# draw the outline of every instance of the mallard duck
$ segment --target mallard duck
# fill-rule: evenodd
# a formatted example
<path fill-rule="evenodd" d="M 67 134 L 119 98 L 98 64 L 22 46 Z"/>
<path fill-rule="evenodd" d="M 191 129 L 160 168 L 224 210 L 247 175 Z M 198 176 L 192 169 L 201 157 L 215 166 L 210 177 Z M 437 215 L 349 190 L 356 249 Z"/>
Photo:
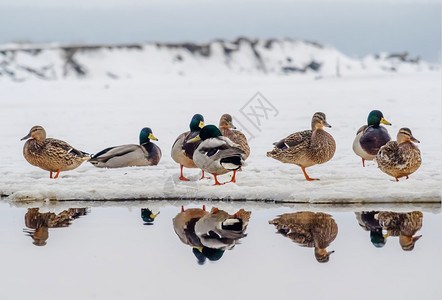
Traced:
<path fill-rule="evenodd" d="M 408 175 L 412 174 L 418 169 L 422 162 L 420 150 L 412 143 L 420 143 L 420 141 L 413 137 L 411 130 L 408 128 L 401 128 L 398 133 L 397 137 L 397 141 L 391 141 L 381 147 L 375 159 L 380 170 L 389 175 L 395 177 L 397 182 L 398 178 L 406 176 L 408 180 Z"/>
<path fill-rule="evenodd" d="M 248 144 L 246 136 L 240 131 L 239 130 L 235 130 L 236 128 L 233 124 L 232 116 L 229 114 L 223 114 L 220 119 L 219 126 L 218 126 L 220 131 L 222 135 L 228 138 L 235 143 L 239 145 L 239 149 L 243 150 L 244 154 L 243 155 L 244 160 L 246 160 L 250 154 L 250 148 Z"/>
<path fill-rule="evenodd" d="M 243 210 L 242 216 L 238 213 L 231 215 L 224 211 L 217 208 L 212 208 L 211 212 L 205 215 L 196 222 L 195 227 L 195 232 L 204 246 L 214 249 L 230 250 L 237 244 L 238 240 L 248 235 L 244 233 L 244 232 L 247 227 L 251 212 L 246 212 Z"/>
<path fill-rule="evenodd" d="M 329 261 L 329 256 L 335 251 L 327 251 L 327 247 L 334 241 L 338 233 L 338 228 L 336 223 L 330 215 L 318 212 L 318 213 L 303 211 L 305 212 L 288 213 L 280 215 L 268 223 L 274 225 L 280 234 L 289 238 L 302 246 L 307 247 L 314 248 L 315 258 L 321 263 Z"/>
<path fill-rule="evenodd" d="M 198 147 L 195 151 L 193 156 L 193 160 L 197 167 L 212 174 L 215 180 L 215 185 L 221 185 L 217 179 L 217 175 L 228 173 L 228 172 L 237 170 L 245 164 L 243 157 L 244 152 L 239 147 L 239 145 L 234 143 L 229 139 L 223 136 L 218 128 L 213 125 L 207 125 L 201 129 L 200 133 L 194 138 L 188 141 L 188 144 L 202 140 Z M 236 182 L 235 176 L 232 176 L 231 182 Z"/>
<path fill-rule="evenodd" d="M 300 166 L 307 181 L 318 180 L 320 179 L 310 178 L 306 173 L 305 168 L 318 164 L 324 163 L 330 160 L 333 156 L 335 152 L 336 146 L 334 139 L 330 134 L 323 130 L 323 127 L 332 127 L 327 123 L 325 114 L 321 112 L 316 112 L 313 116 L 311 124 L 312 129 L 294 133 L 283 139 L 278 142 L 274 143 L 275 147 L 272 151 L 267 152 L 267 156 L 285 163 L 291 163 Z"/>
<path fill-rule="evenodd" d="M 105 149 L 92 156 L 92 158 L 88 161 L 96 167 L 105 168 L 117 168 L 135 166 L 153 166 L 159 163 L 161 156 L 161 151 L 159 147 L 150 141 L 152 140 L 159 141 L 153 134 L 151 128 L 146 127 L 141 130 L 139 137 L 140 145 L 130 144 L 111 147 Z"/>
<path fill-rule="evenodd" d="M 214 249 L 204 246 L 195 232 L 195 226 L 196 222 L 209 213 L 205 210 L 205 206 L 201 209 L 195 208 L 185 209 L 181 206 L 181 211 L 173 220 L 173 226 L 175 231 L 179 238 L 183 243 L 192 247 L 192 251 L 197 259 L 199 264 L 204 264 L 207 258 L 212 261 L 217 261 L 223 256 L 224 250 L 218 249 Z"/>
<path fill-rule="evenodd" d="M 141 217 L 144 222 L 145 222 L 145 225 L 153 224 L 155 218 L 161 213 L 159 212 L 155 214 L 149 209 L 147 208 L 141 208 Z"/>
<path fill-rule="evenodd" d="M 390 236 L 399 236 L 399 241 L 401 248 L 405 251 L 409 251 L 413 250 L 415 245 L 416 241 L 422 237 L 422 235 L 414 236 L 417 231 L 421 229 L 423 216 L 422 212 L 418 211 L 409 212 L 405 213 L 399 213 L 386 211 L 382 211 L 375 215 L 375 217 Z"/>
<path fill-rule="evenodd" d="M 20 140 L 27 140 L 23 148 L 23 154 L 25 158 L 29 163 L 42 169 L 50 172 L 50 178 L 52 178 L 53 172 L 57 172 L 54 178 L 58 178 L 60 172 L 75 169 L 85 161 L 90 159 L 90 155 L 74 148 L 67 143 L 58 139 L 46 138 L 46 132 L 42 126 L 33 126 L 29 132 L 29 134 Z"/>
<path fill-rule="evenodd" d="M 183 167 L 190 168 L 198 168 L 193 161 L 193 154 L 195 150 L 199 145 L 199 143 L 188 143 L 188 139 L 189 140 L 197 136 L 202 128 L 204 127 L 204 120 L 203 116 L 199 114 L 195 114 L 192 118 L 189 127 L 190 127 L 190 131 L 185 132 L 178 136 L 174 143 L 172 147 L 171 155 L 174 161 L 180 164 L 180 175 L 179 179 L 185 181 L 189 181 L 189 179 L 183 176 Z M 201 179 L 205 177 L 203 172 Z"/>
<path fill-rule="evenodd" d="M 388 121 L 384 119 L 382 112 L 378 110 L 374 110 L 369 113 L 367 120 L 367 125 L 362 126 L 357 132 L 356 136 L 353 143 L 353 150 L 356 154 L 362 158 L 363 167 L 365 167 L 365 160 L 373 160 L 378 152 L 381 146 L 385 145 L 391 138 L 386 128 L 380 125 L 380 123 L 388 125 L 392 125 Z"/>

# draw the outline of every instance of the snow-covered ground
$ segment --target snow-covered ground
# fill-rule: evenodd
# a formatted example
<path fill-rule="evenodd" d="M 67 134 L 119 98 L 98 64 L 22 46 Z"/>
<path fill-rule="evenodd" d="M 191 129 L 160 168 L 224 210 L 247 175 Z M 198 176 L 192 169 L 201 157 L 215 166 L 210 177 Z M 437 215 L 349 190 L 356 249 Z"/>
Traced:
<path fill-rule="evenodd" d="M 1 128 L 0 161 L 0 193 L 12 201 L 31 199 L 86 200 L 157 199 L 265 199 L 293 202 L 441 202 L 441 71 L 415 70 L 411 72 L 356 72 L 337 77 L 330 74 L 319 79 L 306 73 L 287 76 L 230 74 L 207 71 L 205 75 L 183 76 L 176 74 L 135 76 L 118 80 L 107 77 L 92 79 L 77 79 L 49 81 L 31 78 L 24 82 L 0 79 L 0 124 Z M 190 119 L 194 113 L 202 113 L 207 124 L 218 124 L 220 116 L 225 113 L 231 113 L 238 126 L 249 136 L 252 151 L 246 167 L 237 176 L 237 182 L 213 187 L 213 180 L 198 180 L 201 171 L 194 169 L 184 169 L 191 182 L 178 181 L 179 167 L 170 156 L 170 149 L 176 137 L 187 129 Z M 62 172 L 58 179 L 49 179 L 49 173 L 27 163 L 21 154 L 24 143 L 19 140 L 35 125 L 41 125 L 46 129 L 48 136 L 65 140 L 78 149 L 94 154 L 106 147 L 137 142 L 140 128 L 150 126 L 164 155 L 158 166 L 114 169 L 99 169 L 86 162 L 74 171 Z M 393 126 L 387 128 L 394 139 L 400 127 L 409 127 L 420 142 L 423 164 L 408 180 L 402 179 L 398 182 L 380 171 L 373 162 L 368 162 L 366 168 L 362 167 L 360 158 L 352 152 L 352 143 L 357 129 L 366 122 L 367 115 L 373 109 L 380 109 Z M 315 111 L 324 111 L 332 128 L 325 129 L 336 139 L 337 149 L 334 158 L 325 164 L 307 168 L 308 175 L 321 181 L 306 182 L 300 168 L 295 165 L 281 163 L 266 156 L 266 152 L 272 149 L 272 143 L 294 132 L 310 128 L 311 117 Z M 267 108 L 267 118 L 247 115 L 253 110 L 264 115 L 260 102 Z M 222 175 L 220 181 L 230 181 L 230 175 Z"/>

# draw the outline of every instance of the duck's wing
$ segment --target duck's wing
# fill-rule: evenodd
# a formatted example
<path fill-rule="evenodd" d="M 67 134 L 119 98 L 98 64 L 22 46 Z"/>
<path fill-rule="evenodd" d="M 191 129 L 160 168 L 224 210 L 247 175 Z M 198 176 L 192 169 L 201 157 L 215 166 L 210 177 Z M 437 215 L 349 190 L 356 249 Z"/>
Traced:
<path fill-rule="evenodd" d="M 357 135 L 360 133 L 365 131 L 368 127 L 368 125 L 364 125 L 362 126 L 358 129 L 358 130 L 356 134 Z"/>
<path fill-rule="evenodd" d="M 129 145 L 125 145 L 110 147 L 103 150 L 94 155 L 91 160 L 88 160 L 93 164 L 98 162 L 105 163 L 114 158 L 119 158 L 122 160 L 130 160 L 139 158 L 144 156 L 144 152 L 139 145 L 131 144 L 127 144 Z"/>
<path fill-rule="evenodd" d="M 294 133 L 283 139 L 278 142 L 274 143 L 275 147 L 281 150 L 283 150 L 289 148 L 296 147 L 300 145 L 310 141 L 312 134 L 312 130 L 305 130 L 303 131 Z"/>
<path fill-rule="evenodd" d="M 49 150 L 55 154 L 60 155 L 66 155 L 66 153 L 68 153 L 74 156 L 85 157 L 90 155 L 87 153 L 74 148 L 71 145 L 64 141 L 52 138 L 47 138 L 45 141 L 47 146 Z"/>
<path fill-rule="evenodd" d="M 195 132 L 189 132 L 187 136 L 184 139 L 183 145 L 182 148 L 183 149 L 185 154 L 188 158 L 193 159 L 193 155 L 195 151 L 198 147 L 201 142 L 202 141 L 198 141 L 193 143 L 188 143 L 188 141 L 192 139 L 198 135 L 199 133 L 199 131 Z"/>
<path fill-rule="evenodd" d="M 398 163 L 400 158 L 398 154 L 399 146 L 397 142 L 395 141 L 390 141 L 380 148 L 378 153 L 376 157 L 376 161 L 378 165 L 387 166 L 394 164 L 395 162 Z"/>

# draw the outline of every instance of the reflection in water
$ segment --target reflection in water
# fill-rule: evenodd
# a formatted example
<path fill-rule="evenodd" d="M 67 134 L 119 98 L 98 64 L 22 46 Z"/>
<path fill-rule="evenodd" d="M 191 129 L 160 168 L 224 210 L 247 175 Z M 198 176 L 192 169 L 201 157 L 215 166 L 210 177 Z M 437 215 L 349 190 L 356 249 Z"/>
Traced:
<path fill-rule="evenodd" d="M 242 209 L 233 215 L 231 215 L 224 211 L 213 207 L 210 213 L 205 210 L 205 205 L 203 209 L 191 208 L 186 210 L 182 207 L 181 211 L 173 220 L 174 230 L 182 242 L 192 247 L 192 251 L 198 260 L 198 264 L 204 264 L 206 260 L 215 261 L 219 260 L 223 255 L 225 250 L 230 250 L 238 243 L 240 239 L 246 236 L 245 231 L 252 212 Z"/>
<path fill-rule="evenodd" d="M 53 212 L 41 213 L 39 212 L 39 208 L 29 208 L 25 216 L 25 226 L 29 228 L 22 230 L 33 239 L 33 244 L 37 246 L 45 246 L 49 235 L 48 228 L 66 227 L 70 225 L 73 220 L 81 216 L 85 215 L 89 212 L 87 208 L 72 208 L 65 210 L 58 214 L 52 213 Z"/>
<path fill-rule="evenodd" d="M 380 211 L 377 217 L 380 223 L 390 236 L 399 236 L 399 242 L 401 246 L 404 251 L 409 251 L 413 250 L 416 242 L 421 236 L 413 236 L 417 231 L 421 229 L 422 225 L 423 214 L 419 211 L 415 211 L 407 213 L 384 212 Z"/>
<path fill-rule="evenodd" d="M 145 222 L 144 225 L 153 225 L 153 223 L 155 219 L 158 215 L 160 212 L 153 214 L 153 213 L 150 209 L 146 208 L 141 208 L 141 217 L 144 222 Z"/>
<path fill-rule="evenodd" d="M 373 244 L 377 247 L 381 247 L 385 245 L 388 236 L 398 236 L 400 245 L 404 251 L 412 251 L 416 242 L 421 236 L 413 236 L 417 231 L 421 229 L 423 216 L 422 212 L 416 211 L 405 213 L 400 213 L 385 211 L 372 211 L 368 212 L 355 213 L 361 227 L 370 231 L 370 237 Z M 388 234 L 383 234 L 384 231 Z"/>
<path fill-rule="evenodd" d="M 386 243 L 387 239 L 387 235 L 383 234 L 383 228 L 379 221 L 376 217 L 379 211 L 364 211 L 362 212 L 355 212 L 359 225 L 365 230 L 370 232 L 370 239 L 372 243 L 375 247 L 379 248 L 383 247 Z"/>
<path fill-rule="evenodd" d="M 327 251 L 326 249 L 336 237 L 338 233 L 338 228 L 336 222 L 330 215 L 323 213 L 317 213 L 306 211 L 305 212 L 301 212 L 282 214 L 273 220 L 269 221 L 269 224 L 274 224 L 280 234 L 289 238 L 302 246 L 314 248 L 315 259 L 319 262 L 329 262 L 329 256 L 335 251 Z"/>

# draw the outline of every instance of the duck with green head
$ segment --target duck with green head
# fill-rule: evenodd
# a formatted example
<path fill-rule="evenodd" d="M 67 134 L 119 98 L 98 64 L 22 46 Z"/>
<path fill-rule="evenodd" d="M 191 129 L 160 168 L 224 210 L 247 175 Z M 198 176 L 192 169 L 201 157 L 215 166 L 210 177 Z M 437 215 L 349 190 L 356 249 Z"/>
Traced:
<path fill-rule="evenodd" d="M 392 125 L 388 121 L 384 119 L 382 112 L 378 110 L 374 110 L 369 113 L 367 120 L 367 125 L 362 126 L 357 132 L 356 136 L 353 143 L 353 150 L 356 154 L 362 158 L 363 167 L 365 167 L 365 160 L 373 160 L 381 147 L 391 140 L 391 138 L 386 128 L 380 125 L 381 123 L 387 125 Z"/>
<path fill-rule="evenodd" d="M 158 146 L 151 142 L 151 140 L 158 140 L 153 134 L 151 128 L 145 127 L 140 131 L 139 138 L 139 145 L 133 144 L 129 144 L 111 147 L 105 149 L 92 156 L 92 159 L 89 160 L 94 166 L 102 168 L 117 168 L 135 166 L 151 166 L 156 165 L 159 163 L 161 156 L 161 151 Z"/>
<path fill-rule="evenodd" d="M 200 131 L 204 126 L 204 117 L 200 114 L 195 114 L 192 118 L 190 124 L 189 123 L 190 130 L 183 133 L 178 136 L 173 145 L 171 151 L 171 155 L 174 161 L 180 164 L 180 175 L 179 179 L 184 181 L 188 181 L 190 180 L 183 175 L 183 167 L 190 168 L 198 168 L 193 161 L 193 156 L 195 149 L 199 146 L 199 142 L 195 143 L 188 143 L 189 140 L 192 139 L 198 135 Z M 204 170 L 201 178 L 204 178 Z"/>
<path fill-rule="evenodd" d="M 25 158 L 29 163 L 42 169 L 50 172 L 50 178 L 53 178 L 53 172 L 57 172 L 54 178 L 58 178 L 60 172 L 74 169 L 81 165 L 85 161 L 90 159 L 90 155 L 74 148 L 67 143 L 58 139 L 46 138 L 46 132 L 42 126 L 33 126 L 27 135 L 20 140 L 27 140 L 23 148 L 23 154 Z"/>
<path fill-rule="evenodd" d="M 271 157 L 284 163 L 288 163 L 295 164 L 301 167 L 301 168 L 307 181 L 318 180 L 320 179 L 310 178 L 306 172 L 305 168 L 318 164 L 324 163 L 330 160 L 335 153 L 336 145 L 335 141 L 331 135 L 324 130 L 324 127 L 331 127 L 326 120 L 326 115 L 321 112 L 317 112 L 312 116 L 311 126 L 312 130 L 306 130 L 294 133 L 274 144 L 274 149 L 267 153 L 267 157 Z"/>
<path fill-rule="evenodd" d="M 213 125 L 207 125 L 201 129 L 200 133 L 194 138 L 188 141 L 190 143 L 201 141 L 193 156 L 193 160 L 196 166 L 204 171 L 211 173 L 214 177 L 215 181 L 215 185 L 221 185 L 216 176 L 240 169 L 245 163 L 243 157 L 245 151 L 239 149 L 239 145 L 234 143 L 229 139 L 223 136 L 218 128 Z M 231 182 L 236 182 L 235 176 L 232 176 Z"/>
<path fill-rule="evenodd" d="M 396 182 L 400 178 L 405 176 L 408 180 L 408 175 L 412 174 L 420 167 L 422 160 L 420 150 L 414 143 L 421 143 L 412 134 L 411 130 L 408 128 L 401 128 L 397 135 L 397 141 L 390 141 L 380 148 L 375 160 L 380 170 L 389 175 L 395 177 Z"/>

